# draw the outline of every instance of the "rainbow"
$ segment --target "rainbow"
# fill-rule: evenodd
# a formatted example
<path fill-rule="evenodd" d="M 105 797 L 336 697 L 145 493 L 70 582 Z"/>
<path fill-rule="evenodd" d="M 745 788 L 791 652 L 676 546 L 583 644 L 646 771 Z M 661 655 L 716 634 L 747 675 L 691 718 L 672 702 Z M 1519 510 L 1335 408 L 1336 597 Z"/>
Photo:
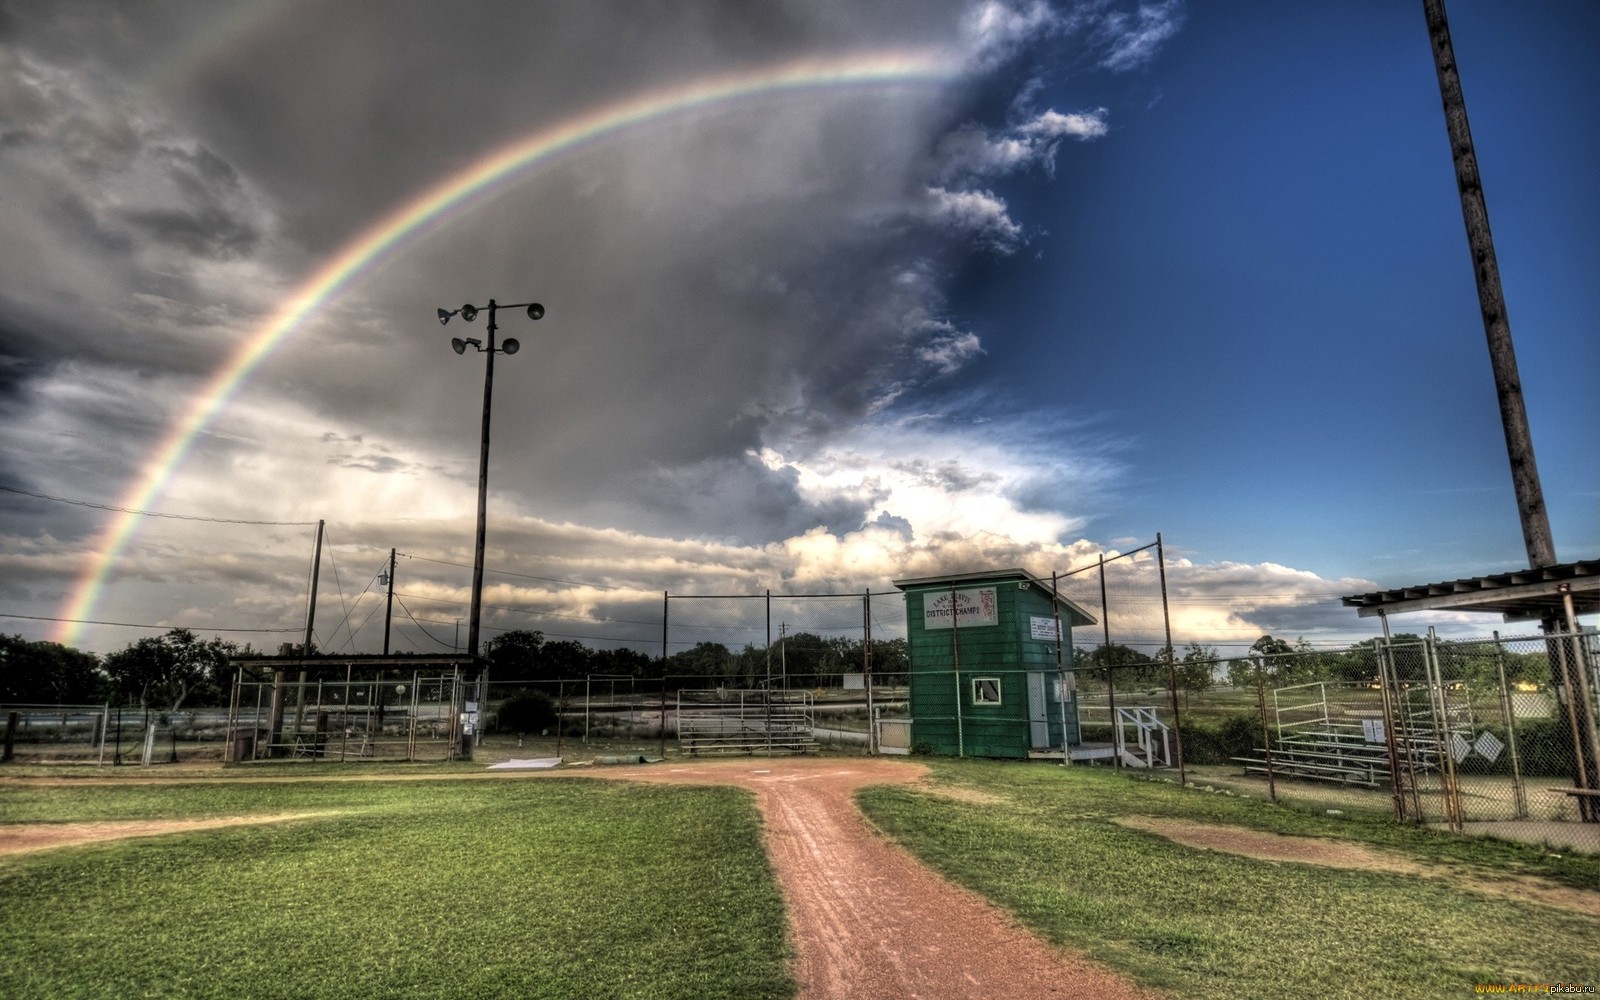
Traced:
<path fill-rule="evenodd" d="M 202 432 L 245 383 L 256 367 L 298 330 L 306 318 L 406 242 L 445 220 L 453 212 L 535 165 L 632 126 L 744 98 L 788 90 L 946 82 L 961 74 L 960 61 L 940 51 L 912 50 L 805 59 L 743 72 L 714 76 L 597 107 L 499 147 L 391 210 L 345 245 L 295 289 L 269 318 L 243 340 L 235 352 L 193 397 L 169 427 L 118 504 L 129 511 L 144 509 L 162 492 Z M 93 617 L 107 578 L 140 520 L 136 512 L 114 513 L 96 542 L 88 563 L 59 611 L 56 641 L 69 646 L 78 644 L 85 620 Z"/>

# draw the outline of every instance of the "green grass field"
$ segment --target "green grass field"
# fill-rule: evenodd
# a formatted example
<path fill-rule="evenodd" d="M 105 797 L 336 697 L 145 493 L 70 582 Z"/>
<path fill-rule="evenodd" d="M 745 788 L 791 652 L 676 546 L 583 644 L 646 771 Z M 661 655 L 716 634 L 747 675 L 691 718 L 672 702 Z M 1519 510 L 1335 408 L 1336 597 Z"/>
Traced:
<path fill-rule="evenodd" d="M 573 779 L 529 781 L 326 782 L 8 789 L 0 797 L 0 822 L 199 817 L 332 810 L 337 816 L 60 849 L 0 861 L 0 994 L 9 997 L 496 997 L 781 998 L 793 995 L 782 903 L 761 847 L 759 818 L 747 794 L 728 788 L 667 788 Z"/>
<path fill-rule="evenodd" d="M 761 822 L 747 793 L 733 788 L 637 785 L 581 779 L 356 781 L 330 779 L 441 772 L 419 767 L 268 766 L 222 771 L 188 784 L 13 786 L 0 791 L 0 823 L 327 813 L 316 818 L 73 847 L 0 859 L 0 995 L 8 997 L 519 997 L 782 998 L 794 994 L 782 901 L 761 848 Z M 1288 997 L 1451 996 L 1471 993 L 1474 983 L 1600 981 L 1600 913 L 1583 915 L 1465 890 L 1445 879 L 1311 867 L 1196 850 L 1114 823 L 1119 815 L 1155 816 L 1357 842 L 1482 879 L 1533 876 L 1581 888 L 1600 889 L 1600 858 L 1439 834 L 1355 813 L 1340 818 L 1126 776 L 1107 769 L 974 761 L 927 761 L 937 783 L 982 790 L 999 801 L 974 803 L 904 787 L 867 788 L 857 798 L 873 821 L 944 875 L 991 898 L 1048 939 L 1085 951 L 1143 983 L 1186 997 Z"/>
<path fill-rule="evenodd" d="M 1581 888 L 1600 889 L 1600 857 L 1552 856 L 1538 848 L 1450 836 L 1365 817 L 1332 818 L 1236 797 L 1209 795 L 1099 769 L 1071 769 L 979 762 L 935 763 L 938 780 L 999 795 L 1001 803 L 967 803 L 901 787 L 865 789 L 857 799 L 875 823 L 945 876 L 989 897 L 1050 940 L 1076 947 L 1142 982 L 1187 997 L 1295 997 L 1450 996 L 1472 994 L 1475 983 L 1600 981 L 1600 911 L 1587 916 L 1457 889 L 1448 880 L 1287 864 L 1198 850 L 1112 822 L 1119 815 L 1142 815 L 1354 841 L 1480 878 L 1533 875 Z"/>

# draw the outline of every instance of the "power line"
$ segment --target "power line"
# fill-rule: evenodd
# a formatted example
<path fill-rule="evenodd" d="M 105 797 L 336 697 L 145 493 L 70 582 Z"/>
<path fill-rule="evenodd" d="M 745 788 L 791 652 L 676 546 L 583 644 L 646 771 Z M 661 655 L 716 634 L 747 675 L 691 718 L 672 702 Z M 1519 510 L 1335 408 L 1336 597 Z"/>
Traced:
<path fill-rule="evenodd" d="M 486 568 L 485 572 L 503 576 L 540 581 L 578 587 L 588 587 L 596 589 L 623 591 L 637 588 L 622 587 L 536 576 Z M 470 565 L 404 553 L 397 553 L 405 558 L 472 570 Z"/>
<path fill-rule="evenodd" d="M 55 502 L 96 509 L 152 517 L 204 522 L 267 526 L 310 526 L 317 522 L 291 522 L 233 519 L 194 515 L 149 511 L 48 495 L 0 484 L 0 490 Z"/>
<path fill-rule="evenodd" d="M 484 609 L 546 617 L 574 620 L 589 621 L 606 624 L 659 625 L 659 620 L 632 620 L 568 614 L 502 606 L 495 606 L 484 604 Z M 421 595 L 402 594 L 397 591 L 395 595 L 428 602 L 457 606 L 467 606 L 469 602 L 463 601 L 429 597 Z"/>
<path fill-rule="evenodd" d="M 436 637 L 423 626 L 422 622 L 413 615 L 403 601 L 397 601 L 407 617 L 422 633 L 435 643 L 444 648 L 456 651 L 457 647 L 454 643 L 446 643 Z M 449 624 L 451 623 L 433 622 L 437 624 Z"/>
<path fill-rule="evenodd" d="M 129 623 L 93 620 L 68 619 L 55 617 L 0 613 L 0 618 L 122 627 L 153 629 L 184 629 L 195 632 L 277 633 L 285 633 L 298 632 L 299 628 L 231 628 L 181 625 Z"/>

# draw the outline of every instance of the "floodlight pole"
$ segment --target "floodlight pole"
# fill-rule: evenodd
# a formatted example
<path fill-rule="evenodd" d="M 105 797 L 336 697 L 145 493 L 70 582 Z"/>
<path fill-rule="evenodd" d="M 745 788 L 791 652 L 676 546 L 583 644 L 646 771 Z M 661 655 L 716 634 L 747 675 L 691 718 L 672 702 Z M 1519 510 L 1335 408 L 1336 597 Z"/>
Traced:
<path fill-rule="evenodd" d="M 476 658 L 479 653 L 482 587 L 486 540 L 486 514 L 487 476 L 490 440 L 492 387 L 496 347 L 495 340 L 497 303 L 492 299 L 488 302 L 487 345 L 483 350 L 486 355 L 486 363 L 482 413 L 476 520 L 475 549 L 467 649 L 469 656 Z"/>
<path fill-rule="evenodd" d="M 496 353 L 515 353 L 519 346 L 515 340 L 508 339 L 503 347 L 496 348 L 497 312 L 499 308 L 526 308 L 530 319 L 537 320 L 543 316 L 543 307 L 535 302 L 503 306 L 491 298 L 485 308 L 488 313 L 486 346 L 474 340 L 453 339 L 452 348 L 460 355 L 468 344 L 487 356 L 482 411 L 476 519 L 475 546 L 467 651 L 476 666 L 479 655 L 483 576 L 486 542 L 487 476 L 490 440 L 494 362 Z M 438 309 L 437 314 L 442 326 L 452 317 L 459 313 L 465 321 L 471 322 L 481 310 L 469 304 L 457 310 Z M 463 731 L 459 751 L 463 758 L 470 760 L 476 733 L 468 734 Z M 480 683 L 480 699 L 487 695 L 486 687 Z"/>

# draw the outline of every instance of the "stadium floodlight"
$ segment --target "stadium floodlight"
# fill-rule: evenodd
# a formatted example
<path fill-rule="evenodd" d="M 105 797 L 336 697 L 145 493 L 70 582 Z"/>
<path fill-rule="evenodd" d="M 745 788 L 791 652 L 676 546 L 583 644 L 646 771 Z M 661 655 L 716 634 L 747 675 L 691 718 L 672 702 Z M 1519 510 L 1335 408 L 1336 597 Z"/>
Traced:
<path fill-rule="evenodd" d="M 491 298 L 484 308 L 488 311 L 487 343 L 471 338 L 451 338 L 451 348 L 459 355 L 464 354 L 468 345 L 487 355 L 483 400 L 478 486 L 475 552 L 467 653 L 476 660 L 479 650 L 486 526 L 487 473 L 489 449 L 494 358 L 497 353 L 516 354 L 521 344 L 515 339 L 509 338 L 497 348 L 495 340 L 497 310 L 508 308 L 525 308 L 530 320 L 541 320 L 545 311 L 543 306 L 535 301 L 502 306 Z M 451 316 L 458 314 L 467 322 L 473 321 L 481 309 L 469 303 L 456 310 L 437 309 L 440 324 L 446 324 Z M 470 760 L 473 736 L 462 733 L 459 754 Z M 465 707 L 464 703 L 458 707 L 457 719 L 464 717 Z"/>

